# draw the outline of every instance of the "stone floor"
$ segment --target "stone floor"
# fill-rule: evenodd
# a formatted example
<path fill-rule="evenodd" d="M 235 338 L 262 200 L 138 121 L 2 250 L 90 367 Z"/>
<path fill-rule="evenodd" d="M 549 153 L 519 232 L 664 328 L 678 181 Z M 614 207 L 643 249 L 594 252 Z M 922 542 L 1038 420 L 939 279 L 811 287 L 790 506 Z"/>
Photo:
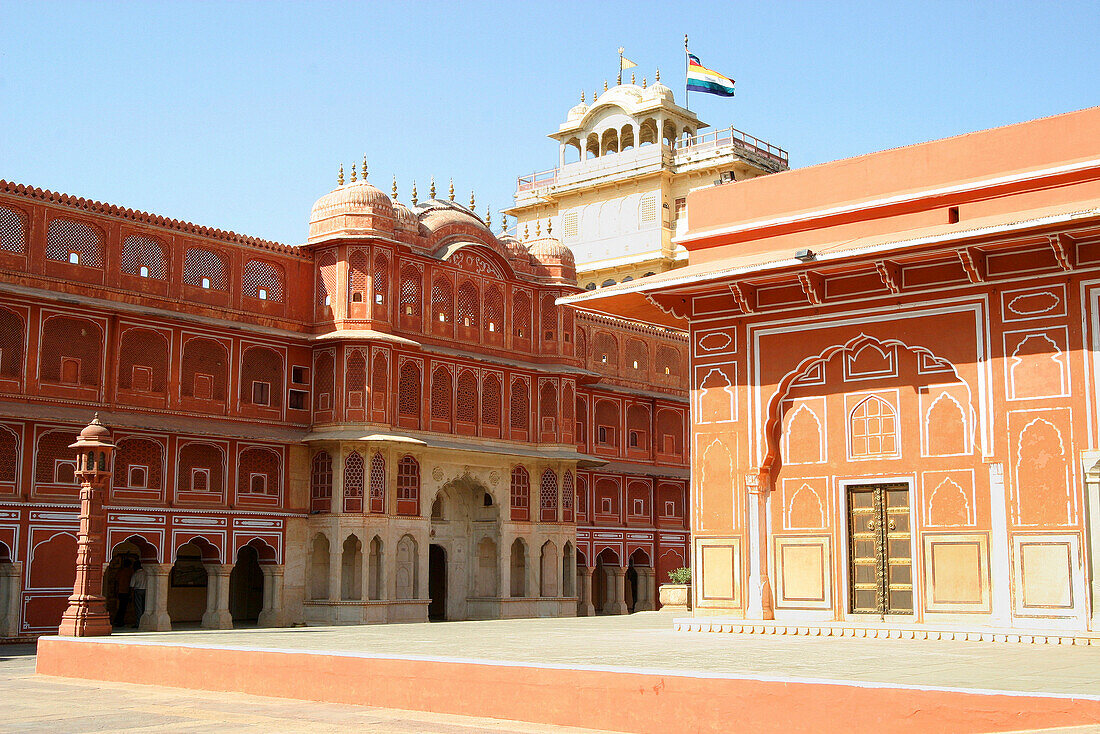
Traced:
<path fill-rule="evenodd" d="M 31 732 L 77 734 L 89 732 L 177 732 L 189 734 L 240 732 L 303 734 L 368 731 L 374 734 L 584 734 L 592 730 L 481 718 L 346 705 L 317 703 L 232 693 L 220 693 L 34 675 L 34 645 L 0 646 L 0 733 Z"/>
<path fill-rule="evenodd" d="M 659 611 L 616 617 L 506 620 L 395 625 L 143 633 L 129 632 L 115 639 L 213 647 L 243 647 L 421 659 L 486 660 L 554 666 L 626 669 L 783 680 L 851 681 L 931 688 L 1059 694 L 1100 698 L 1100 647 L 1048 646 L 979 642 L 678 633 L 672 630 L 672 616 Z"/>

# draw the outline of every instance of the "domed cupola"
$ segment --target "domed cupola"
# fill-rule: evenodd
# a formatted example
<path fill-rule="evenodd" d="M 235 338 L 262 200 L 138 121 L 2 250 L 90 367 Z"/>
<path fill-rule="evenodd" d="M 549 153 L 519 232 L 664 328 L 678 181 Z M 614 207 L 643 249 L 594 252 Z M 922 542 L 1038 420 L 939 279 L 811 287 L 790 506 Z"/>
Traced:
<path fill-rule="evenodd" d="M 366 162 L 364 158 L 364 177 L 358 181 L 354 164 L 352 171 L 352 182 L 345 184 L 342 165 L 337 188 L 317 200 L 313 207 L 310 219 L 309 242 L 321 241 L 337 235 L 358 236 L 375 234 L 392 235 L 395 224 L 395 212 L 389 197 L 366 180 Z"/>
<path fill-rule="evenodd" d="M 568 113 L 567 118 L 568 121 L 574 121 L 582 119 L 589 109 L 588 105 L 586 104 L 584 91 L 582 91 L 580 103 L 571 108 Z"/>
<path fill-rule="evenodd" d="M 551 226 L 548 221 L 546 234 L 542 236 L 536 224 L 536 238 L 529 242 L 527 248 L 530 255 L 536 262 L 536 273 L 576 283 L 576 267 L 574 254 L 571 249 L 552 236 L 551 231 Z"/>
<path fill-rule="evenodd" d="M 398 201 L 398 194 L 396 177 L 394 177 L 392 188 L 392 194 L 391 199 L 395 220 L 395 229 L 398 231 L 417 233 L 419 229 L 419 218 L 413 210 L 404 204 Z M 414 182 L 413 187 L 413 196 L 416 196 Z"/>
<path fill-rule="evenodd" d="M 655 99 L 665 100 L 671 103 L 674 102 L 674 96 L 672 90 L 664 84 L 660 82 L 660 72 L 658 69 L 656 76 L 656 82 L 647 90 L 650 96 Z"/>

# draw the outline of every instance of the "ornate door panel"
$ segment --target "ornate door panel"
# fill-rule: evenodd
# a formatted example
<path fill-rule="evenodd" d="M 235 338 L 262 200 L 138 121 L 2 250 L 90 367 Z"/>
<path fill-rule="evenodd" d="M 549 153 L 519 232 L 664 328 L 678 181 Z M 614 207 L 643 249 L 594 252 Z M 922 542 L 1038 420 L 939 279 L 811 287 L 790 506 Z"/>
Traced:
<path fill-rule="evenodd" d="M 909 494 L 907 484 L 853 486 L 848 488 L 850 605 L 852 613 L 885 614 L 911 614 L 913 610 L 911 539 L 909 520 Z"/>

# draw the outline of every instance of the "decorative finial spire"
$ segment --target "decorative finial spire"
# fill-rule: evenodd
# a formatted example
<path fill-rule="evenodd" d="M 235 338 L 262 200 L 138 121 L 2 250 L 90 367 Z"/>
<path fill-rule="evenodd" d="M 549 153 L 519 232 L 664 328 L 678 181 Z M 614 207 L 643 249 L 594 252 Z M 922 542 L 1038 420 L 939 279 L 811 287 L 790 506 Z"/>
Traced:
<path fill-rule="evenodd" d="M 492 213 L 491 209 L 487 203 L 486 206 L 486 210 L 485 221 L 487 228 L 491 229 L 492 223 L 491 221 L 492 217 Z"/>
<path fill-rule="evenodd" d="M 501 231 L 502 235 L 507 233 L 507 223 L 508 215 L 502 212 L 501 215 Z"/>
<path fill-rule="evenodd" d="M 434 179 L 432 175 L 430 183 L 429 195 L 430 199 L 435 199 L 436 195 L 436 189 Z"/>
<path fill-rule="evenodd" d="M 659 66 L 656 70 L 655 80 L 658 82 L 660 81 L 660 73 Z"/>
<path fill-rule="evenodd" d="M 536 225 L 535 234 L 536 238 L 541 236 L 541 220 L 536 220 Z"/>
<path fill-rule="evenodd" d="M 453 202 L 455 199 L 455 193 L 454 189 L 453 178 L 451 178 L 449 184 L 449 200 Z"/>
<path fill-rule="evenodd" d="M 606 79 L 605 79 L 603 83 L 603 91 L 605 91 L 605 93 L 608 89 L 608 83 Z"/>
<path fill-rule="evenodd" d="M 338 185 L 343 187 L 344 183 L 344 175 L 343 166 L 341 163 L 340 165 L 338 177 Z"/>
<path fill-rule="evenodd" d="M 647 88 L 647 78 L 645 77 L 643 77 L 642 86 L 643 90 Z"/>
<path fill-rule="evenodd" d="M 584 90 L 582 90 L 581 97 L 581 103 L 585 103 L 586 99 L 586 96 Z"/>
<path fill-rule="evenodd" d="M 398 198 L 398 187 L 396 179 L 396 175 L 394 174 L 392 184 L 392 195 L 391 199 L 396 202 Z"/>
<path fill-rule="evenodd" d="M 593 95 L 593 102 L 594 104 L 597 100 L 598 96 L 598 92 L 594 92 Z"/>
<path fill-rule="evenodd" d="M 366 155 L 364 155 L 362 163 L 361 173 L 364 183 L 367 179 L 367 173 L 368 171 Z"/>
<path fill-rule="evenodd" d="M 547 226 L 547 233 L 548 237 L 551 236 L 552 232 L 552 221 L 549 217 L 548 219 Z"/>
<path fill-rule="evenodd" d="M 473 190 L 471 190 L 470 199 L 470 210 L 476 213 L 475 199 L 475 195 Z"/>
<path fill-rule="evenodd" d="M 357 181 L 357 173 L 356 164 L 353 162 L 351 172 L 351 182 L 353 183 Z"/>
<path fill-rule="evenodd" d="M 416 185 L 415 180 L 412 182 L 411 195 L 411 202 L 415 207 L 418 202 L 418 197 Z"/>
<path fill-rule="evenodd" d="M 529 224 L 525 223 L 524 227 L 523 240 L 527 240 L 529 236 L 528 225 Z"/>
<path fill-rule="evenodd" d="M 631 72 L 631 83 L 632 85 L 636 84 L 636 77 L 635 72 Z"/>

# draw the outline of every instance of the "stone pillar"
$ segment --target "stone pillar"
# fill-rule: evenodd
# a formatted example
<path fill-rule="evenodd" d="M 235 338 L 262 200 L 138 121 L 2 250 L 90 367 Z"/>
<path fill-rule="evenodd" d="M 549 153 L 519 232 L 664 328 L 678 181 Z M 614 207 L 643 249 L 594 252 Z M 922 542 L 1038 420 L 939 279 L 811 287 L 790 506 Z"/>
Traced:
<path fill-rule="evenodd" d="M 592 569 L 585 566 L 578 566 L 576 571 L 580 574 L 579 585 L 578 616 L 595 616 L 595 611 L 592 596 Z"/>
<path fill-rule="evenodd" d="M 635 611 L 652 611 L 656 608 L 654 602 L 655 596 L 654 582 L 655 576 L 652 569 L 648 567 L 636 567 L 636 571 L 638 579 L 638 595 L 635 601 Z"/>
<path fill-rule="evenodd" d="M 1011 554 L 1007 513 L 1008 497 L 1004 480 L 1004 464 L 996 463 L 988 463 L 990 495 L 991 542 L 990 547 L 990 578 L 993 619 L 1005 626 L 1010 625 L 1012 604 L 1011 595 Z M 931 573 L 930 569 L 925 569 L 924 573 Z"/>
<path fill-rule="evenodd" d="M 172 564 L 143 564 L 148 579 L 144 613 L 138 623 L 139 629 L 146 631 L 171 631 L 171 619 L 168 612 L 168 593 Z"/>
<path fill-rule="evenodd" d="M 330 539 L 329 568 L 329 593 L 328 597 L 330 601 L 340 601 L 342 597 L 342 573 L 343 547 L 342 543 L 336 543 Z"/>
<path fill-rule="evenodd" d="M 0 637 L 16 637 L 19 633 L 22 562 L 5 562 L 0 564 Z"/>
<path fill-rule="evenodd" d="M 755 474 L 751 474 L 746 477 L 749 529 L 749 589 L 747 611 L 747 617 L 753 619 L 770 620 L 774 619 L 774 609 L 768 563 L 768 546 L 767 505 L 770 493 L 767 486 L 763 486 L 768 479 Z"/>
<path fill-rule="evenodd" d="M 499 595 L 501 599 L 505 599 L 511 596 L 511 546 L 514 541 L 514 537 L 502 532 L 500 540 L 500 546 L 498 557 Z M 501 610 L 501 616 L 505 615 L 503 607 Z"/>
<path fill-rule="evenodd" d="M 207 574 L 207 609 L 202 619 L 201 626 L 205 628 L 216 629 L 232 629 L 233 625 L 231 615 L 228 608 L 230 574 L 233 568 L 232 564 L 204 564 Z"/>
<path fill-rule="evenodd" d="M 78 533 L 76 573 L 74 589 L 59 627 L 59 634 L 71 636 L 98 636 L 111 634 L 112 628 L 106 609 L 106 600 L 101 593 L 103 586 L 103 567 L 99 560 L 104 556 L 105 532 L 105 516 L 103 510 L 103 490 L 85 479 L 80 490 L 80 525 Z"/>
<path fill-rule="evenodd" d="M 263 604 L 258 620 L 259 626 L 270 627 L 280 627 L 285 625 L 285 618 L 282 599 L 283 591 L 283 579 L 284 569 L 283 565 L 271 564 L 260 564 L 264 577 Z"/>
<path fill-rule="evenodd" d="M 628 614 L 628 608 L 625 601 L 625 581 L 626 571 L 623 567 L 605 566 L 608 577 L 606 586 L 607 598 L 604 608 L 606 614 Z"/>

